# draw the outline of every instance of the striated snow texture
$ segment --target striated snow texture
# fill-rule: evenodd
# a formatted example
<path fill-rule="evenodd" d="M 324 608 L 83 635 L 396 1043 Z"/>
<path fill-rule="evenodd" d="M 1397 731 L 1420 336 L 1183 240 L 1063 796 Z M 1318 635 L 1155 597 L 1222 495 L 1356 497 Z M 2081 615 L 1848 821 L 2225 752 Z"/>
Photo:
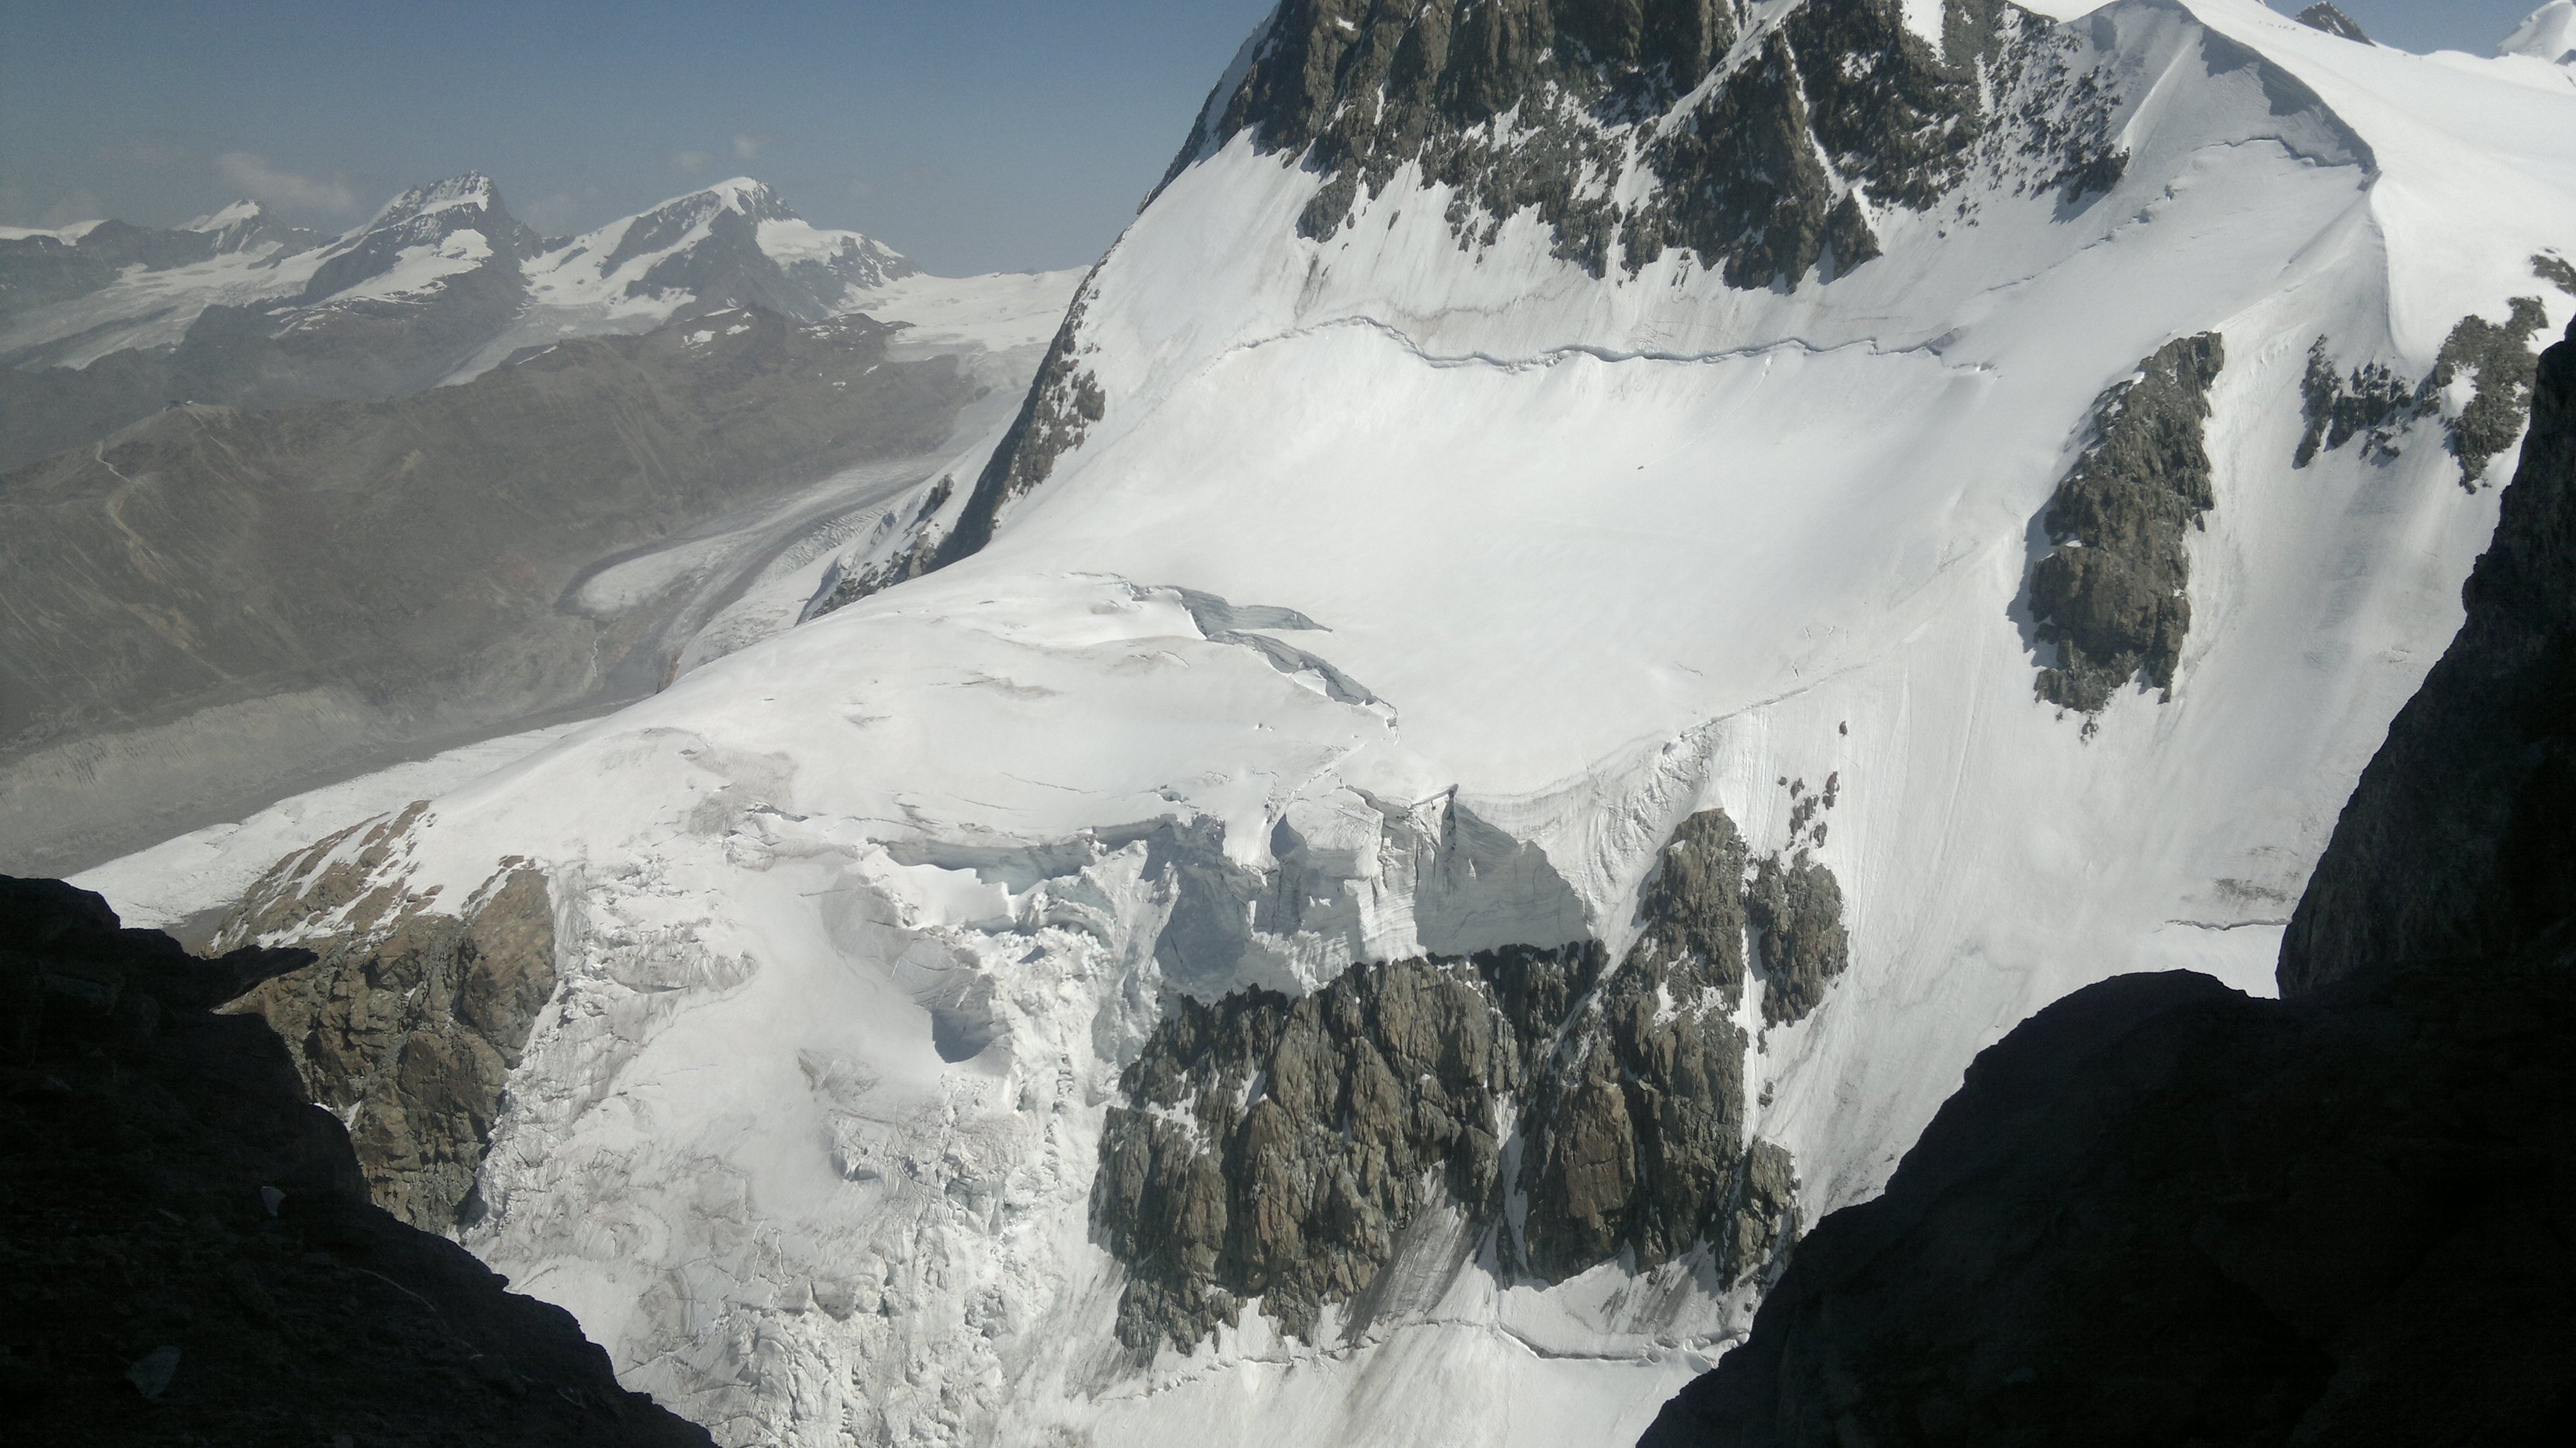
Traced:
<path fill-rule="evenodd" d="M 2499 62 L 2355 46 L 2245 0 L 2124 0 L 2071 20 L 1952 0 L 1934 53 L 1919 5 L 1817 0 L 1735 6 L 1706 76 L 1637 111 L 1558 110 L 1591 160 L 1560 177 L 1562 214 L 1661 214 L 1651 145 L 1727 111 L 1737 81 L 1787 103 L 1780 35 L 1867 35 L 1985 109 L 1974 151 L 1929 193 L 1875 195 L 1821 150 L 1805 176 L 1819 216 L 1849 203 L 1877 254 L 1765 277 L 1680 247 L 1571 254 L 1535 203 L 1490 225 L 1413 153 L 1318 203 L 1342 173 L 1221 122 L 1297 25 L 1336 26 L 1346 5 L 1292 3 L 1253 37 L 1173 177 L 1080 290 L 1018 426 L 905 500 L 832 567 L 894 583 L 690 671 L 663 693 L 441 796 L 385 849 L 380 884 L 461 899 L 514 855 L 549 872 L 560 983 L 510 1080 L 465 1242 L 519 1287 L 571 1308 L 624 1376 L 733 1443 L 1621 1444 L 1744 1331 L 1759 1283 L 1724 1286 L 1705 1244 L 1646 1273 L 1615 1257 L 1551 1282 L 1504 1267 L 1497 1231 L 1428 1190 L 1359 1317 L 1328 1304 L 1294 1336 L 1255 1303 L 1210 1337 L 1142 1359 L 1115 1332 L 1124 1278 L 1089 1210 L 1105 1120 L 1159 1023 L 1251 986 L 1303 997 L 1356 964 L 1588 940 L 1626 958 L 1664 845 L 1694 813 L 1722 808 L 1751 854 L 1814 862 L 1838 887 L 1843 965 L 1767 1011 L 1758 987 L 1738 1001 L 1746 1136 L 1786 1150 L 1803 1221 L 1873 1195 L 1978 1051 L 2050 1001 L 2114 973 L 2185 967 L 2266 991 L 2283 924 L 2360 770 L 2461 619 L 2458 586 L 2494 526 L 2497 490 L 2462 488 L 2448 429 L 2510 357 L 2458 366 L 2382 445 L 2302 449 L 2310 358 L 2427 378 L 2466 318 L 2498 334 L 2527 297 L 2556 331 L 2576 305 L 2534 262 L 2576 235 L 2576 99 Z M 2107 399 L 2171 342 L 2220 338 L 2195 428 L 2209 505 L 2173 527 L 2190 608 L 2170 664 L 2072 715 L 2035 695 L 2034 671 L 2059 664 L 2027 601 L 2053 495 L 2104 442 Z M 1441 156 L 1523 154 L 1509 105 L 1448 135 Z M 2116 149 L 2072 195 L 2042 150 L 2079 131 Z M 1856 52 L 1797 61 L 1850 79 L 1880 62 Z M 2507 378 L 2480 415 L 2518 424 Z M 1831 830 L 1805 801 L 1833 780 Z"/>

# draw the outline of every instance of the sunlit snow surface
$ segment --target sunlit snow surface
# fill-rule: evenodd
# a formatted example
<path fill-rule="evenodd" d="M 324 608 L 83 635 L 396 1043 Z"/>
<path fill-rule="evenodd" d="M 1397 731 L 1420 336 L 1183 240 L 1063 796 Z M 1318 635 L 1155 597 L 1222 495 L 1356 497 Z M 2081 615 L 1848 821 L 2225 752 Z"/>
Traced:
<path fill-rule="evenodd" d="M 1089 1234 L 1087 1203 L 1103 1107 L 1169 988 L 1307 987 L 1353 961 L 1561 935 L 1559 907 L 1515 882 L 1437 876 L 1442 818 L 1463 810 L 1541 847 L 1615 953 L 1655 850 L 1690 810 L 1722 804 L 1761 851 L 1785 842 L 1788 779 L 1841 778 L 1826 859 L 1848 899 L 1854 964 L 1804 1024 L 1770 1032 L 1749 1066 L 1758 1132 L 1794 1151 L 1808 1219 L 1873 1193 L 1978 1049 L 2065 991 L 2118 972 L 2189 967 L 2264 992 L 2284 918 L 2363 763 L 2459 622 L 2458 586 L 2490 530 L 2508 455 L 2472 495 L 2428 424 L 2384 465 L 2346 448 L 2292 470 L 2309 343 L 2419 377 L 2456 320 L 2538 294 L 2561 327 L 2572 301 L 2532 277 L 2530 256 L 2576 236 L 2576 96 L 2525 82 L 2510 61 L 2430 60 L 2332 39 L 2243 0 L 2115 5 L 2082 30 L 2125 66 L 2127 178 L 2082 209 L 1990 196 L 1975 227 L 1884 217 L 1885 256 L 1828 285 L 1742 293 L 1672 259 L 1604 283 L 1556 261 L 1526 216 L 1476 256 L 1451 241 L 1443 192 L 1403 175 L 1328 243 L 1296 238 L 1316 176 L 1235 145 L 1184 173 L 1140 218 L 1091 283 L 1078 355 L 1108 399 L 1103 417 L 978 556 L 690 672 L 668 691 L 440 798 L 389 868 L 459 899 L 515 853 L 552 867 L 564 983 L 513 1079 L 468 1244 L 522 1288 L 570 1306 L 627 1378 L 735 1442 L 1623 1443 L 1745 1323 L 1679 1265 L 1639 1280 L 1610 1265 L 1553 1289 L 1498 1280 L 1428 1220 L 1365 1341 L 1279 1342 L 1256 1313 L 1218 1343 L 1135 1370 L 1110 1337 L 1119 1272 Z M 2099 393 L 2167 339 L 2208 329 L 2227 339 L 2209 432 L 2218 503 L 2192 544 L 2193 626 L 2173 700 L 2123 693 L 2091 736 L 2035 699 L 2019 597 L 2043 511 Z M 1118 826 L 1165 817 L 1219 820 L 1234 863 L 1262 869 L 1280 819 L 1347 858 L 1340 910 L 1300 937 L 1258 939 L 1231 978 L 1165 982 L 1152 959 L 1169 898 Z M 1179 587 L 1297 611 L 1324 628 L 1281 635 L 1369 697 L 1199 629 Z M 927 1004 L 989 1013 L 994 1043 L 962 1064 L 934 1051 Z"/>

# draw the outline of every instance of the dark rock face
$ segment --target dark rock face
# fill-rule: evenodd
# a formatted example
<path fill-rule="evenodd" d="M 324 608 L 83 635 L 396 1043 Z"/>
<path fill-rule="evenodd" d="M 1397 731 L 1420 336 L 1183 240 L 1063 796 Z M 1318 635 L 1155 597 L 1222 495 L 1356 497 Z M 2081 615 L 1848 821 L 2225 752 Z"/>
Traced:
<path fill-rule="evenodd" d="M 2056 548 L 2033 568 L 2029 592 L 2040 640 L 2058 644 L 2059 663 L 2039 671 L 2037 693 L 2061 707 L 2093 714 L 2140 672 L 2169 698 L 2190 618 L 2186 533 L 2214 503 L 2210 462 L 2204 443 L 2208 390 L 2225 362 L 2220 336 L 2204 334 L 2171 342 L 2140 363 L 2140 377 L 2115 385 L 2096 403 L 2090 442 L 2051 501 L 2042 521 Z"/>
<path fill-rule="evenodd" d="M 339 1123 L 305 1099 L 285 1048 L 260 1020 L 207 1008 L 277 972 L 310 968 L 308 952 L 245 950 L 213 962 L 189 956 L 159 932 L 122 930 L 100 897 L 54 882 L 0 878 L 0 998 L 9 1001 L 0 1053 L 0 1391 L 16 1441 L 97 1444 L 275 1443 L 707 1445 L 708 1435 L 617 1385 L 606 1356 L 561 1309 L 517 1295 L 458 1246 L 408 1227 L 367 1203 L 366 1185 Z"/>
<path fill-rule="evenodd" d="M 1615 265 L 1631 273 L 1676 246 L 1739 287 L 1795 286 L 1812 270 L 1825 281 L 1879 254 L 1870 208 L 1928 209 L 1980 165 L 2014 172 L 2026 190 L 2102 190 L 2121 170 L 2102 105 L 2056 105 L 2096 81 L 2071 76 L 2072 45 L 2037 17 L 1991 0 L 1955 0 L 1947 7 L 1944 45 L 1938 50 L 1904 28 L 1899 7 L 1884 0 L 1811 0 L 1762 40 L 1761 50 L 1702 96 L 1698 89 L 1743 37 L 1748 8 L 1729 0 L 1501 0 L 1395 7 L 1359 0 L 1303 0 L 1282 7 L 1238 86 L 1213 97 L 1172 173 L 1247 130 L 1264 151 L 1294 156 L 1329 178 L 1299 221 L 1307 237 L 1333 236 L 1363 192 L 1374 197 L 1409 163 L 1430 183 L 1458 188 L 1447 219 L 1462 246 L 1490 245 L 1503 221 L 1531 210 L 1552 229 L 1555 253 L 1602 277 Z M 1613 201 L 1639 126 L 1660 127 L 1635 154 L 1660 187 L 1651 200 Z"/>
<path fill-rule="evenodd" d="M 2576 1073 L 2567 1050 L 2576 1021 L 2576 958 L 2495 963 L 2468 978 L 2411 978 L 2293 1004 L 2253 1000 L 2191 973 L 2117 978 L 2060 1001 L 1982 1055 L 1878 1200 L 1831 1215 L 1802 1241 L 1744 1343 L 1667 1405 L 1642 1445 L 2358 1443 L 2541 1442 L 2566 1421 L 2576 1368 L 2567 1172 L 2576 1159 Z"/>
<path fill-rule="evenodd" d="M 604 616 L 567 601 L 588 568 L 859 461 L 923 453 L 940 445 L 977 386 L 951 358 L 890 361 L 887 329 L 860 316 L 802 326 L 770 312 L 739 311 L 672 325 L 646 335 L 564 341 L 465 383 L 399 401 L 256 413 L 174 408 L 106 443 L 0 478 L 0 564 L 15 603 L 0 632 L 0 864 L 67 868 L 225 817 L 281 771 L 358 766 L 384 751 L 656 688 L 682 642 L 663 627 L 693 594 Z M 179 731 L 112 765 L 73 768 L 63 752 L 139 729 Z"/>
<path fill-rule="evenodd" d="M 1311 1339 L 1324 1306 L 1355 1303 L 1359 1317 L 1409 1227 L 1440 1208 L 1457 1213 L 1470 1254 L 1490 1251 L 1498 1270 L 1555 1280 L 1622 1258 L 1644 1271 L 1698 1252 L 1723 1286 L 1768 1272 L 1796 1231 L 1794 1164 L 1768 1142 L 1744 1145 L 1743 1034 L 1732 1022 L 1745 981 L 1745 846 L 1730 819 L 1713 809 L 1682 824 L 1641 896 L 1642 935 L 1615 971 L 1596 945 L 1489 950 L 1470 957 L 1358 965 L 1302 1001 L 1256 991 L 1205 1004 L 1184 999 L 1121 1080 L 1124 1103 L 1110 1109 L 1093 1200 L 1094 1224 L 1130 1274 L 1120 1302 L 1119 1335 L 1134 1350 L 1189 1349 L 1256 1297 L 1285 1330 Z"/>
<path fill-rule="evenodd" d="M 2371 43 L 2361 26 L 2335 6 L 2326 2 L 2309 6 L 2295 17 L 2300 23 L 2330 35 L 2365 44 Z"/>
<path fill-rule="evenodd" d="M 2283 1001 L 2252 1000 L 2195 974 L 2119 977 L 2057 1002 L 1980 1057 L 1878 1200 L 1829 1216 L 1800 1244 L 1744 1342 L 1664 1408 L 1644 1445 L 2541 1443 L 2561 1441 L 2576 1418 L 2576 948 L 2576 473 L 2576 335 L 2541 358 L 2531 428 L 2491 546 L 2467 585 L 2468 620 L 2363 777 L 2289 927 L 2279 968 Z"/>
<path fill-rule="evenodd" d="M 304 940 L 317 961 L 264 982 L 226 1009 L 260 1016 L 284 1039 L 310 1097 L 344 1120 L 374 1203 L 424 1231 L 451 1231 L 467 1220 L 506 1080 L 555 984 L 553 924 L 545 876 L 534 868 L 507 866 L 451 913 L 382 888 L 360 896 L 360 882 L 424 807 L 416 804 L 401 815 L 346 830 L 280 862 L 246 897 L 218 933 L 218 943 L 246 941 L 347 908 L 345 930 Z M 321 864 L 363 830 L 365 837 L 349 862 Z"/>
<path fill-rule="evenodd" d="M 2468 616 L 2454 644 L 2390 727 L 2388 740 L 2363 774 L 2284 938 L 2279 977 L 2285 995 L 2311 992 L 2385 962 L 2471 958 L 2512 953 L 2576 909 L 2576 650 L 2576 401 L 2576 335 L 2539 359 L 2531 425 L 2514 481 L 2505 493 L 2493 542 L 2463 589 Z"/>

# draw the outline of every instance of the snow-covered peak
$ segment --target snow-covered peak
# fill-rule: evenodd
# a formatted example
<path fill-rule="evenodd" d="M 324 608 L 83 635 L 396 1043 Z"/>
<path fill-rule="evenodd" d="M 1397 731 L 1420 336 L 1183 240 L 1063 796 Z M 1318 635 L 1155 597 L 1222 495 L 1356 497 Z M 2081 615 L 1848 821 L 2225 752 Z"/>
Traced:
<path fill-rule="evenodd" d="M 588 332 L 646 330 L 675 318 L 739 305 L 756 305 L 810 322 L 855 309 L 865 297 L 896 279 L 917 276 L 920 270 L 902 254 L 861 233 L 816 227 L 803 220 L 764 182 L 739 176 L 677 197 L 549 247 L 528 259 L 529 306 L 511 328 L 483 349 L 457 375 L 463 378 L 494 364 L 518 348 Z"/>
<path fill-rule="evenodd" d="M 332 241 L 299 300 L 310 304 L 343 295 L 377 297 L 418 294 L 451 276 L 491 263 L 510 267 L 541 250 L 542 238 L 507 213 L 495 182 L 480 172 L 472 172 L 401 192 L 364 225 Z"/>
<path fill-rule="evenodd" d="M 468 173 L 404 191 L 387 203 L 361 231 L 379 230 L 415 217 L 431 215 L 461 207 L 494 210 L 500 206 L 497 185 L 480 171 Z"/>
<path fill-rule="evenodd" d="M 208 214 L 197 217 L 183 224 L 179 229 L 197 232 L 218 233 L 233 227 L 261 220 L 265 215 L 263 206 L 255 200 L 239 200 Z"/>
<path fill-rule="evenodd" d="M 2499 56 L 2529 56 L 2555 63 L 2576 63 L 2576 0 L 2552 0 L 2530 14 L 2498 47 Z"/>

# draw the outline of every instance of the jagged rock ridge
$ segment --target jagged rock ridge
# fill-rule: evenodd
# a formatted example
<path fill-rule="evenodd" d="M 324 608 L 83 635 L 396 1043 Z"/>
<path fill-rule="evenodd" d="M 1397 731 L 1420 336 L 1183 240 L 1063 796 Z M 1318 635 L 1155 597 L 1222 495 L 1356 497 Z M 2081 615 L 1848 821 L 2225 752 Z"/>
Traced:
<path fill-rule="evenodd" d="M 2122 162 L 2108 129 L 2109 99 L 2094 76 L 2072 72 L 2072 47 L 2041 18 L 1994 0 L 1949 0 L 1937 46 L 1906 28 L 1900 6 L 1881 0 L 1811 0 L 1774 22 L 1731 0 L 1632 0 L 1606 5 L 1527 0 L 1392 7 L 1356 0 L 1303 0 L 1283 6 L 1234 92 L 1215 96 L 1173 172 L 1241 133 L 1328 176 L 1298 223 L 1308 237 L 1332 236 L 1362 192 L 1378 194 L 1409 164 L 1425 183 L 1455 188 L 1448 218 L 1462 245 L 1489 244 L 1501 222 L 1531 209 L 1553 230 L 1557 253 L 1601 277 L 1615 267 L 1632 274 L 1669 248 L 1680 247 L 1739 287 L 1797 286 L 1812 270 L 1824 281 L 1878 254 L 1869 215 L 1883 207 L 1928 211 L 1975 169 L 2016 173 L 2024 190 L 2100 191 L 2119 176 Z M 1652 179 L 1646 199 L 1616 199 L 1631 169 Z"/>
<path fill-rule="evenodd" d="M 2296 18 L 2300 23 L 2330 35 L 2364 44 L 2372 43 L 2360 24 L 2333 5 L 2325 2 L 2311 5 L 2299 12 Z"/>

